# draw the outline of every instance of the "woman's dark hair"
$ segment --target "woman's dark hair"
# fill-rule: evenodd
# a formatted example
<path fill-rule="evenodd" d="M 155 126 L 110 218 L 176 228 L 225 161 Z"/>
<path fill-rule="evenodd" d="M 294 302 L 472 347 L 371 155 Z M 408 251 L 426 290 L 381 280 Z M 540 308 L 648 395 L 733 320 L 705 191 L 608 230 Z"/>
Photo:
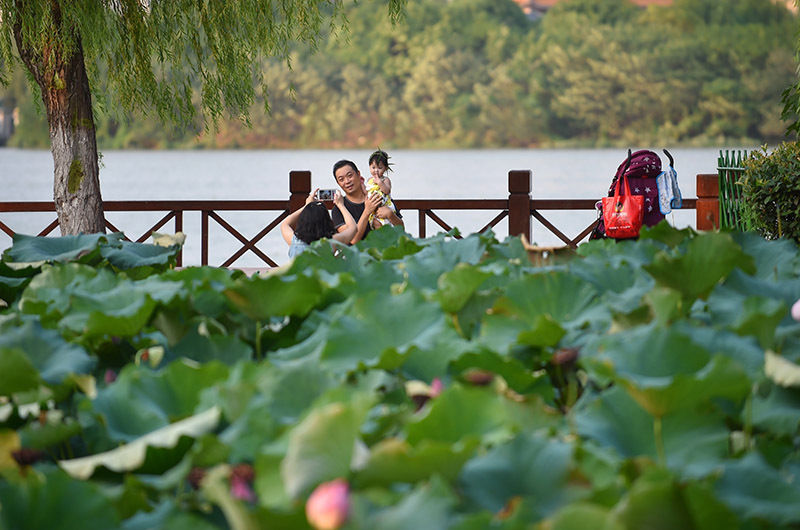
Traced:
<path fill-rule="evenodd" d="M 380 149 L 378 149 L 370 155 L 368 163 L 370 166 L 374 162 L 381 163 L 390 171 L 392 170 L 390 166 L 388 153 Z"/>
<path fill-rule="evenodd" d="M 322 203 L 317 202 L 313 202 L 306 205 L 298 218 L 295 233 L 296 237 L 306 243 L 309 244 L 322 238 L 331 238 L 336 232 L 332 221 L 328 211 Z"/>

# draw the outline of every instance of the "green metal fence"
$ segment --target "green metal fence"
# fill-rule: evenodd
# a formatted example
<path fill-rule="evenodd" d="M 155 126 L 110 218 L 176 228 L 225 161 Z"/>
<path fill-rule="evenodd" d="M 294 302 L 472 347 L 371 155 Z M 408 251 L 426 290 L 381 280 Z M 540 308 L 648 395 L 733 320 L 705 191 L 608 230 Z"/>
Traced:
<path fill-rule="evenodd" d="M 742 231 L 748 230 L 749 226 L 741 214 L 741 187 L 738 183 L 744 172 L 743 162 L 747 157 L 747 151 L 737 150 L 738 151 L 721 150 L 718 160 L 719 192 L 719 198 L 720 222 L 721 228 L 730 228 Z"/>

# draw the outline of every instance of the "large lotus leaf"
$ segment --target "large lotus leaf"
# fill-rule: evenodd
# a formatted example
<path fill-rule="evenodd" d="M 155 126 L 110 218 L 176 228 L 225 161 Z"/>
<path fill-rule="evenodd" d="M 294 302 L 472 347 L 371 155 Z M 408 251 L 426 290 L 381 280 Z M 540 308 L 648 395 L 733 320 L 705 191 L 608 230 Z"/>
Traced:
<path fill-rule="evenodd" d="M 415 346 L 408 349 L 402 364 L 401 371 L 406 378 L 413 380 L 431 381 L 435 378 L 445 376 L 448 371 L 448 363 L 469 351 L 474 350 L 474 345 L 460 337 L 454 329 L 445 325 L 441 330 L 426 347 L 419 347 Z M 381 368 L 392 369 L 388 366 L 384 367 L 381 362 L 375 366 Z"/>
<path fill-rule="evenodd" d="M 785 303 L 777 299 L 758 296 L 748 296 L 735 293 L 725 287 L 721 287 L 713 292 L 707 300 L 707 311 L 710 316 L 711 323 L 720 327 L 726 327 L 743 336 L 755 336 L 762 348 L 774 347 L 775 330 L 787 313 L 787 307 Z"/>
<path fill-rule="evenodd" d="M 479 335 L 476 342 L 483 347 L 496 352 L 501 355 L 509 355 L 512 349 L 519 344 L 537 347 L 556 346 L 567 331 L 549 315 L 537 315 L 530 321 L 512 317 L 502 313 L 498 314 L 491 313 L 483 316 Z"/>
<path fill-rule="evenodd" d="M 168 499 L 162 502 L 149 512 L 140 512 L 133 516 L 125 520 L 121 526 L 122 530 L 151 530 L 157 528 L 176 530 L 214 530 L 219 527 L 202 518 L 194 515 L 181 509 L 172 500 Z"/>
<path fill-rule="evenodd" d="M 402 264 L 402 268 L 407 274 L 409 284 L 419 289 L 437 289 L 439 275 L 452 270 L 460 263 L 473 264 L 479 263 L 486 249 L 486 243 L 477 235 L 473 234 L 463 239 L 457 240 L 439 240 L 432 242 L 416 254 L 406 257 Z"/>
<path fill-rule="evenodd" d="M 193 414 L 198 406 L 201 392 L 227 378 L 229 370 L 221 363 L 211 362 L 200 365 L 192 365 L 182 362 L 173 362 L 160 372 L 153 372 L 146 368 L 129 365 L 123 369 L 114 383 L 99 391 L 97 397 L 92 403 L 95 412 L 104 416 L 109 435 L 113 440 L 130 441 L 169 424 L 176 420 Z"/>
<path fill-rule="evenodd" d="M 671 411 L 692 407 L 711 398 L 720 397 L 736 400 L 744 398 L 750 390 L 750 380 L 743 367 L 729 358 L 718 355 L 711 357 L 706 349 L 692 342 L 690 338 L 670 328 L 646 326 L 606 337 L 600 340 L 599 352 L 596 357 L 587 359 L 585 364 L 603 378 L 610 377 L 620 383 L 639 404 L 654 416 L 662 416 Z"/>
<path fill-rule="evenodd" d="M 13 238 L 13 245 L 3 253 L 3 258 L 5 262 L 28 263 L 78 260 L 84 263 L 90 263 L 96 261 L 102 246 L 119 246 L 124 236 L 120 233 L 104 234 L 96 233 L 94 234 L 83 234 L 58 237 L 40 237 L 15 234 Z"/>
<path fill-rule="evenodd" d="M 98 277 L 100 270 L 77 263 L 69 263 L 64 265 L 43 266 L 40 274 L 33 278 L 21 297 L 19 304 L 20 312 L 31 314 L 36 314 L 47 320 L 58 320 L 61 316 L 69 311 L 72 293 L 91 281 L 97 292 L 111 288 L 117 283 L 112 273 L 104 270 Z"/>
<path fill-rule="evenodd" d="M 756 270 L 756 276 L 775 282 L 784 279 L 796 279 L 800 268 L 800 256 L 797 245 L 794 241 L 786 239 L 774 240 L 767 240 L 755 232 L 733 232 L 731 235 L 736 243 L 740 245 L 744 251 L 754 259 Z"/>
<path fill-rule="evenodd" d="M 454 480 L 464 464 L 474 453 L 478 445 L 478 439 L 465 439 L 463 443 L 452 444 L 448 443 L 423 441 L 413 448 L 406 442 L 396 438 L 385 438 L 370 449 L 369 456 L 363 467 L 358 470 L 354 480 L 359 487 L 368 487 L 377 485 L 388 486 L 396 482 L 414 483 L 429 478 L 434 475 L 439 475 L 448 480 Z"/>
<path fill-rule="evenodd" d="M 653 240 L 643 239 L 637 242 L 629 241 L 618 241 L 611 239 L 589 241 L 579 246 L 577 250 L 577 254 L 590 262 L 596 260 L 610 262 L 613 267 L 623 264 L 630 264 L 636 270 L 647 264 L 651 263 L 657 254 L 665 248 L 664 244 Z M 570 263 L 570 267 L 577 265 L 583 260 L 574 260 Z"/>
<path fill-rule="evenodd" d="M 598 293 L 592 286 L 577 276 L 563 271 L 555 271 L 525 276 L 508 284 L 506 294 L 498 300 L 493 309 L 493 313 L 512 316 L 530 324 L 536 324 L 538 316 L 547 316 L 564 327 L 568 322 L 578 319 L 583 311 L 595 302 Z"/>
<path fill-rule="evenodd" d="M 33 279 L 20 299 L 20 309 L 26 313 L 40 314 L 44 320 L 59 322 L 59 326 L 87 336 L 95 336 L 104 334 L 129 336 L 138 333 L 148 320 L 156 304 L 149 291 L 153 292 L 158 299 L 167 300 L 175 295 L 181 284 L 170 282 L 161 282 L 156 279 L 143 282 L 135 282 L 115 276 L 109 269 L 94 269 L 84 265 L 70 263 L 51 267 L 44 267 L 42 273 Z"/>
<path fill-rule="evenodd" d="M 658 460 L 655 437 L 654 418 L 644 410 L 618 386 L 598 396 L 584 396 L 575 409 L 574 416 L 575 425 L 579 433 L 603 446 L 612 448 L 625 458 L 647 457 L 654 461 Z M 729 433 L 721 414 L 711 412 L 701 413 L 698 409 L 670 413 L 662 419 L 662 437 L 667 466 L 685 476 L 704 476 L 715 471 L 727 455 Z"/>
<path fill-rule="evenodd" d="M 61 470 L 49 468 L 39 472 L 31 472 L 14 480 L 0 480 L 0 528 L 13 529 L 43 529 L 48 528 L 98 530 L 106 530 L 119 527 L 118 516 L 110 501 L 95 484 L 71 478 Z"/>
<path fill-rule="evenodd" d="M 252 359 L 253 353 L 252 347 L 245 343 L 237 336 L 201 334 L 197 328 L 192 328 L 179 342 L 169 349 L 167 360 L 184 357 L 199 362 L 219 361 L 228 365 L 232 365 L 240 361 Z"/>
<path fill-rule="evenodd" d="M 530 433 L 522 433 L 510 441 L 494 447 L 483 456 L 476 457 L 466 463 L 459 478 L 459 483 L 465 497 L 475 505 L 493 512 L 499 512 L 514 497 L 526 498 L 539 517 L 547 516 L 569 499 L 568 482 L 574 448 L 571 444 Z"/>
<path fill-rule="evenodd" d="M 749 295 L 769 298 L 777 300 L 782 300 L 787 306 L 791 306 L 800 296 L 800 275 L 790 278 L 775 280 L 746 274 L 738 270 L 734 270 L 727 279 L 724 284 L 726 294 L 731 291 L 743 295 Z M 796 324 L 787 314 L 786 321 L 791 324 Z"/>
<path fill-rule="evenodd" d="M 759 428 L 781 436 L 794 436 L 800 427 L 800 389 L 795 388 L 789 389 L 773 386 L 766 397 L 755 395 L 752 404 L 752 424 Z"/>
<path fill-rule="evenodd" d="M 800 485 L 792 475 L 771 467 L 758 452 L 752 452 L 739 460 L 731 461 L 726 464 L 722 475 L 715 485 L 715 491 L 718 497 L 729 506 L 731 510 L 748 519 L 761 519 L 775 525 L 797 525 L 800 521 Z"/>
<path fill-rule="evenodd" d="M 449 313 L 455 313 L 461 310 L 467 301 L 486 279 L 492 276 L 492 274 L 476 266 L 464 263 L 460 263 L 451 271 L 446 272 L 439 277 L 438 282 L 438 289 L 433 297 L 441 304 L 443 310 Z"/>
<path fill-rule="evenodd" d="M 657 468 L 645 474 L 636 481 L 626 497 L 618 504 L 615 514 L 620 522 L 627 528 L 636 529 L 645 528 L 655 530 L 674 530 L 680 528 L 695 528 L 692 515 L 683 495 L 680 486 L 668 472 Z"/>
<path fill-rule="evenodd" d="M 274 274 L 267 277 L 254 276 L 249 278 L 242 278 L 233 286 L 224 291 L 227 296 L 234 306 L 251 318 L 264 321 L 274 316 L 305 316 L 319 303 L 323 295 L 322 290 L 323 286 L 317 278 L 304 275 L 284 275 Z"/>
<path fill-rule="evenodd" d="M 367 404 L 362 400 L 354 400 L 349 403 L 332 403 L 314 408 L 304 420 L 291 431 L 286 455 L 281 464 L 281 474 L 286 492 L 291 498 L 296 499 L 307 494 L 318 484 L 348 475 L 351 467 L 351 462 L 361 426 L 366 416 Z"/>
<path fill-rule="evenodd" d="M 692 342 L 704 348 L 712 355 L 722 355 L 730 358 L 742 365 L 747 372 L 753 377 L 764 368 L 764 351 L 753 337 L 745 337 L 728 330 L 720 330 L 704 326 L 699 327 L 687 321 L 678 321 L 672 325 L 674 331 L 691 337 Z"/>
<path fill-rule="evenodd" d="M 669 224 L 666 220 L 663 220 L 656 225 L 651 227 L 643 226 L 640 235 L 640 241 L 651 240 L 662 242 L 672 248 L 676 247 L 686 240 L 696 236 L 697 232 L 690 227 L 678 229 Z"/>
<path fill-rule="evenodd" d="M 119 241 L 119 246 L 106 246 L 101 248 L 101 255 L 112 265 L 118 269 L 126 270 L 141 267 L 154 267 L 162 269 L 174 264 L 177 255 L 180 250 L 180 246 L 165 247 L 156 245 L 123 241 Z"/>
<path fill-rule="evenodd" d="M 740 521 L 736 514 L 716 496 L 709 481 L 695 481 L 681 484 L 682 495 L 694 522 L 694 528 L 709 530 L 728 530 L 740 527 Z"/>
<path fill-rule="evenodd" d="M 0 349 L 9 348 L 17 348 L 23 352 L 32 365 L 39 373 L 40 378 L 50 384 L 56 385 L 61 384 L 71 374 L 85 374 L 90 372 L 95 364 L 95 360 L 80 346 L 65 341 L 57 331 L 42 328 L 36 321 L 27 321 L 16 327 L 4 330 L 0 338 Z M 0 368 L 0 373 L 15 374 Z"/>
<path fill-rule="evenodd" d="M 424 301 L 418 292 L 410 290 L 391 297 L 374 291 L 350 300 L 342 306 L 342 311 L 327 333 L 327 343 L 321 351 L 321 363 L 335 371 L 347 371 L 356 369 L 360 365 L 370 366 L 379 362 L 383 353 L 389 351 L 404 355 L 412 346 L 424 350 L 432 350 L 438 337 L 446 328 L 445 316 L 438 304 Z"/>
<path fill-rule="evenodd" d="M 548 522 L 547 528 L 554 530 L 585 530 L 589 529 L 600 530 L 625 530 L 625 527 L 620 523 L 609 509 L 595 504 L 581 503 L 572 503 L 558 510 Z"/>
<path fill-rule="evenodd" d="M 215 429 L 220 419 L 220 410 L 215 407 L 181 420 L 146 434 L 139 438 L 108 451 L 94 455 L 67 460 L 60 460 L 59 465 L 68 473 L 75 478 L 88 479 L 99 466 L 112 471 L 122 473 L 139 469 L 144 465 L 150 448 L 164 448 L 169 449 L 176 448 L 184 437 L 191 438 L 196 438 Z M 177 464 L 186 448 L 178 452 L 167 467 Z M 169 459 L 165 452 L 154 451 L 156 459 Z M 156 468 L 165 467 L 157 464 Z"/>
<path fill-rule="evenodd" d="M 455 443 L 467 437 L 478 437 L 490 440 L 503 438 L 520 429 L 534 428 L 552 425 L 558 420 L 552 413 L 547 412 L 541 400 L 533 398 L 521 403 L 511 400 L 489 387 L 467 387 L 454 383 L 443 391 L 440 395 L 428 402 L 425 408 L 406 423 L 406 438 L 413 446 L 424 440 Z"/>
<path fill-rule="evenodd" d="M 449 520 L 457 503 L 457 498 L 446 483 L 438 477 L 434 477 L 427 483 L 421 483 L 415 489 L 396 504 L 380 511 L 362 523 L 356 519 L 353 523 L 359 528 L 370 528 L 376 530 L 398 530 L 430 528 L 443 529 L 449 527 Z"/>
<path fill-rule="evenodd" d="M 130 281 L 124 281 L 107 290 L 97 291 L 93 283 L 85 284 L 86 289 L 77 290 L 72 294 L 70 309 L 62 318 L 58 325 L 86 337 L 93 337 L 105 335 L 120 336 L 131 336 L 139 333 L 149 320 L 157 303 L 145 293 L 137 288 Z"/>
<path fill-rule="evenodd" d="M 689 241 L 685 248 L 685 252 L 681 252 L 682 247 L 671 253 L 662 252 L 657 255 L 651 264 L 643 266 L 658 283 L 681 292 L 687 300 L 707 297 L 714 287 L 731 273 L 737 267 L 750 274 L 756 271 L 752 257 L 742 251 L 741 247 L 733 240 L 730 234 L 717 232 L 704 232 Z"/>
<path fill-rule="evenodd" d="M 0 347 L 0 395 L 5 396 L 10 396 L 16 393 L 28 391 L 35 389 L 39 386 L 40 380 L 39 373 L 24 351 L 18 347 Z"/>

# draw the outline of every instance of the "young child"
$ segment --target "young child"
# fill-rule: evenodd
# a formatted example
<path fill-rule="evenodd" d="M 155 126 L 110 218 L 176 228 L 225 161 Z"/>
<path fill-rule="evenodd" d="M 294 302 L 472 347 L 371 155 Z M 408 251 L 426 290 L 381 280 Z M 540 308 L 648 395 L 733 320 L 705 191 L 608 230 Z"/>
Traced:
<path fill-rule="evenodd" d="M 382 198 L 382 202 L 381 206 L 386 206 L 396 213 L 396 209 L 391 198 L 391 182 L 386 174 L 387 170 L 391 171 L 389 160 L 389 155 L 384 151 L 379 149 L 372 153 L 369 159 L 369 166 L 370 176 L 365 185 L 367 195 L 377 194 Z M 370 225 L 375 229 L 389 223 L 388 219 L 379 217 L 375 214 L 380 210 L 376 210 L 376 213 L 370 215 L 369 220 Z"/>

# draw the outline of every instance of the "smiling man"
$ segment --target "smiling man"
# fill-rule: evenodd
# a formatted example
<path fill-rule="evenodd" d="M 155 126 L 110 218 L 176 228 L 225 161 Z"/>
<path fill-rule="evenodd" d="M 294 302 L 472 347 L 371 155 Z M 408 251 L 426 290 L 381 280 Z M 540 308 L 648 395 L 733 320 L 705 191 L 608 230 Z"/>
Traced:
<path fill-rule="evenodd" d="M 379 208 L 382 199 L 376 195 L 368 197 L 363 184 L 363 178 L 354 162 L 347 160 L 340 160 L 333 165 L 333 175 L 344 194 L 344 205 L 357 222 L 357 231 L 350 243 L 355 244 L 366 236 L 371 229 L 369 225 L 369 215 L 378 209 L 378 217 L 387 218 L 394 225 L 403 225 L 402 219 L 389 208 L 384 206 Z M 345 225 L 342 213 L 338 209 L 332 211 L 332 219 L 335 227 L 340 231 L 344 229 Z"/>

